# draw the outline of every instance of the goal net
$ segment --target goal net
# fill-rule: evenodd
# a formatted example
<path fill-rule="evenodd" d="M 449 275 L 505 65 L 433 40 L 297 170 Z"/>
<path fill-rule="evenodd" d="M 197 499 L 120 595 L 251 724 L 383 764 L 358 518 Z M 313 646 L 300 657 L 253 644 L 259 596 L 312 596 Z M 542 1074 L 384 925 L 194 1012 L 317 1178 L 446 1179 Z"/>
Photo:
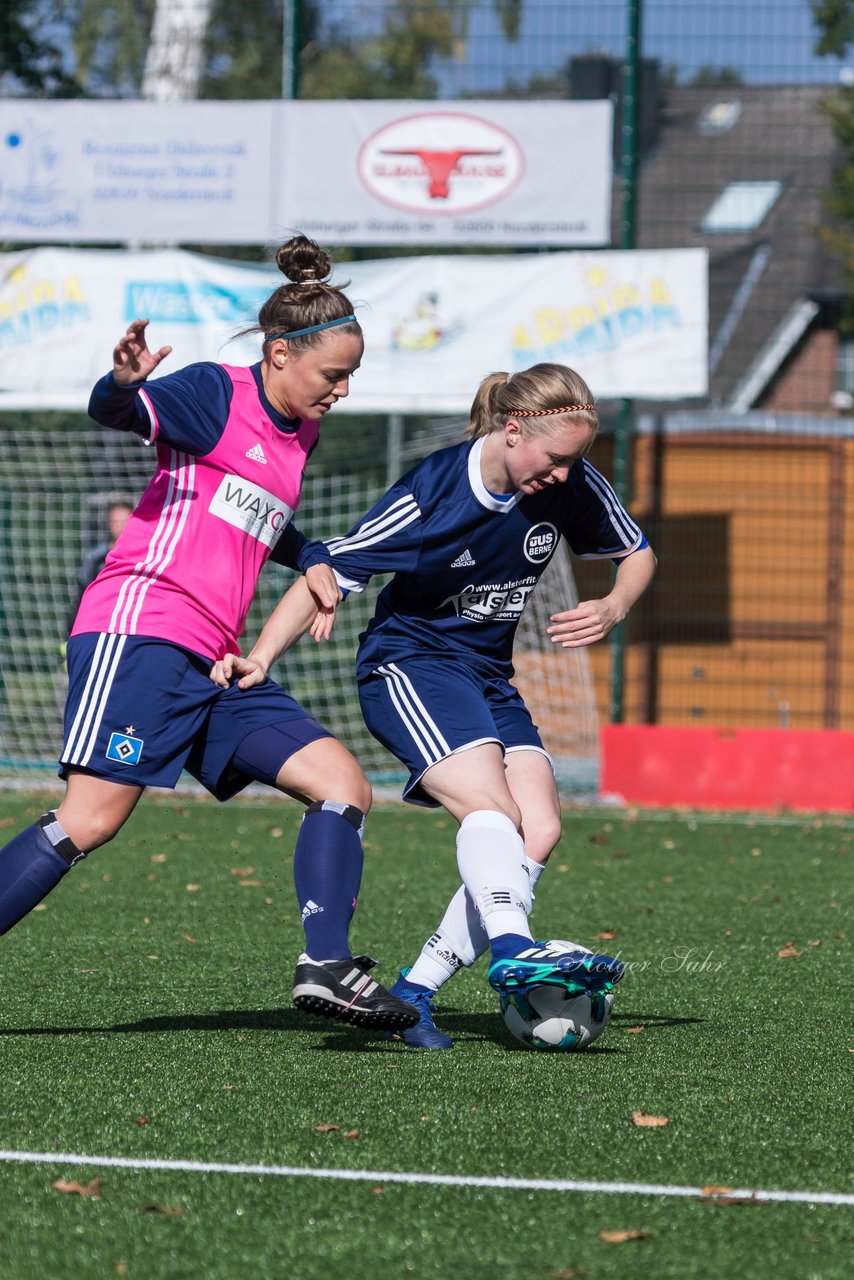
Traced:
<path fill-rule="evenodd" d="M 0 780 L 24 786 L 53 780 L 62 739 L 62 715 L 66 690 L 64 646 L 77 595 L 77 580 L 83 556 L 106 537 L 108 507 L 115 498 L 137 500 L 152 473 L 153 453 L 138 438 L 106 430 L 59 428 L 45 431 L 5 429 L 0 465 L 0 636 L 3 658 L 0 668 Z M 551 614 L 578 601 L 569 556 L 563 546 L 534 592 L 520 625 L 515 656 L 518 684 L 531 707 L 556 766 L 561 792 L 568 797 L 593 797 L 598 784 L 598 723 L 587 650 L 556 650 L 545 633 Z M 280 660 L 272 674 L 354 752 L 380 790 L 400 787 L 401 767 L 367 732 L 361 717 L 353 674 L 357 638 L 369 619 L 377 593 L 386 579 L 376 579 L 362 595 L 351 595 L 342 607 L 330 642 L 316 646 L 308 637 Z M 424 427 L 423 420 L 405 433 L 391 477 L 385 457 L 369 472 L 342 460 L 318 474 L 308 471 L 298 516 L 299 527 L 313 537 L 343 533 L 381 494 L 388 482 L 425 453 L 461 435 L 459 424 Z M 264 570 L 248 620 L 245 649 L 294 575 L 271 563 Z"/>

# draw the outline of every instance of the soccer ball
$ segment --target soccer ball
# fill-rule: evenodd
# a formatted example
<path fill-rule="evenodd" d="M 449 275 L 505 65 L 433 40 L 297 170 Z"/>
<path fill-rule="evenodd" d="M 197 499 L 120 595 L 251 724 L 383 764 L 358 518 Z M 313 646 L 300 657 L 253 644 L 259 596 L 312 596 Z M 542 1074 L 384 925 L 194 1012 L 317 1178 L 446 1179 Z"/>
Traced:
<path fill-rule="evenodd" d="M 514 1037 L 529 1048 L 544 1051 L 580 1051 L 592 1044 L 605 1029 L 610 1019 L 614 998 L 612 993 L 572 994 L 559 985 L 539 985 L 526 992 L 517 991 L 501 994 L 501 1006 L 505 1025 Z"/>

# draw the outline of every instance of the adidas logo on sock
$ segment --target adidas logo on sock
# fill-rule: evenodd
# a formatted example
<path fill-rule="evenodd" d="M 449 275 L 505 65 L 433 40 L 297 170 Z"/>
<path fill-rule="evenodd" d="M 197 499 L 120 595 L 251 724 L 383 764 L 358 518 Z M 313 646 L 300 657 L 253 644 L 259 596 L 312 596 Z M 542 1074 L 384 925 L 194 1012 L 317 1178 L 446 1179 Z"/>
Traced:
<path fill-rule="evenodd" d="M 262 447 L 260 443 L 257 443 L 246 452 L 245 456 L 250 459 L 266 465 L 268 463 Z"/>
<path fill-rule="evenodd" d="M 306 903 L 302 910 L 301 917 L 303 924 L 309 916 L 322 912 L 323 908 L 310 899 Z"/>
<path fill-rule="evenodd" d="M 459 557 L 452 562 L 450 567 L 467 567 L 474 566 L 476 562 L 467 548 Z"/>

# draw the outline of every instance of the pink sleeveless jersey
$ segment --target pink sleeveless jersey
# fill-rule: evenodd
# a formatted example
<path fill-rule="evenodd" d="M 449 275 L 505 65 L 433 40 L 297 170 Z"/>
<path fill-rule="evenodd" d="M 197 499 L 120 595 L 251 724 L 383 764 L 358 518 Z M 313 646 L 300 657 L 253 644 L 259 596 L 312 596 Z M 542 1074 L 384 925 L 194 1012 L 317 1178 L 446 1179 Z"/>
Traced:
<path fill-rule="evenodd" d="M 306 461 L 318 438 L 318 422 L 304 419 L 292 434 L 278 429 L 262 407 L 250 368 L 223 366 L 234 387 L 228 418 L 218 444 L 201 458 L 157 440 L 158 424 L 153 404 L 146 395 L 157 453 L 157 470 L 101 572 L 85 592 L 71 633 L 105 632 L 165 639 L 213 660 L 240 649 L 238 643 L 262 567 L 298 506 Z"/>

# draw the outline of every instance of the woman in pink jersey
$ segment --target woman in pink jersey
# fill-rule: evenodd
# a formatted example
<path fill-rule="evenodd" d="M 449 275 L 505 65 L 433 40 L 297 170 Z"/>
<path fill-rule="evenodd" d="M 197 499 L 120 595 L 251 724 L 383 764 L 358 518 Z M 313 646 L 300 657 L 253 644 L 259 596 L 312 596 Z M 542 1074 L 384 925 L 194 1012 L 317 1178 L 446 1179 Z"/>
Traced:
<path fill-rule="evenodd" d="M 269 558 L 304 573 L 310 590 L 293 638 L 310 628 L 318 640 L 328 633 L 339 595 L 325 546 L 302 535 L 291 521 L 323 416 L 347 391 L 363 354 L 362 331 L 344 292 L 328 282 L 332 261 L 313 241 L 299 235 L 280 248 L 276 262 L 288 281 L 266 300 L 251 331 L 261 335 L 261 361 L 248 368 L 205 362 L 147 381 L 172 348 L 148 349 L 145 320 L 134 320 L 113 351 L 113 369 L 94 387 L 89 414 L 104 427 L 137 433 L 156 450 L 155 474 L 97 577 L 85 591 L 67 644 L 69 687 L 60 773 L 67 785 L 62 803 L 0 849 L 0 933 L 5 933 L 45 897 L 76 862 L 117 835 L 148 786 L 174 787 L 183 768 L 223 801 L 253 781 L 263 781 L 307 805 L 294 857 L 295 882 L 306 935 L 306 951 L 298 960 L 293 994 L 297 1007 L 367 1027 L 401 1029 L 413 1024 L 418 1015 L 369 977 L 372 960 L 352 957 L 347 936 L 362 872 L 362 829 L 371 801 L 370 785 L 354 757 L 278 685 L 268 680 L 251 692 L 219 688 L 208 679 L 211 664 L 237 648 L 261 568 Z"/>

